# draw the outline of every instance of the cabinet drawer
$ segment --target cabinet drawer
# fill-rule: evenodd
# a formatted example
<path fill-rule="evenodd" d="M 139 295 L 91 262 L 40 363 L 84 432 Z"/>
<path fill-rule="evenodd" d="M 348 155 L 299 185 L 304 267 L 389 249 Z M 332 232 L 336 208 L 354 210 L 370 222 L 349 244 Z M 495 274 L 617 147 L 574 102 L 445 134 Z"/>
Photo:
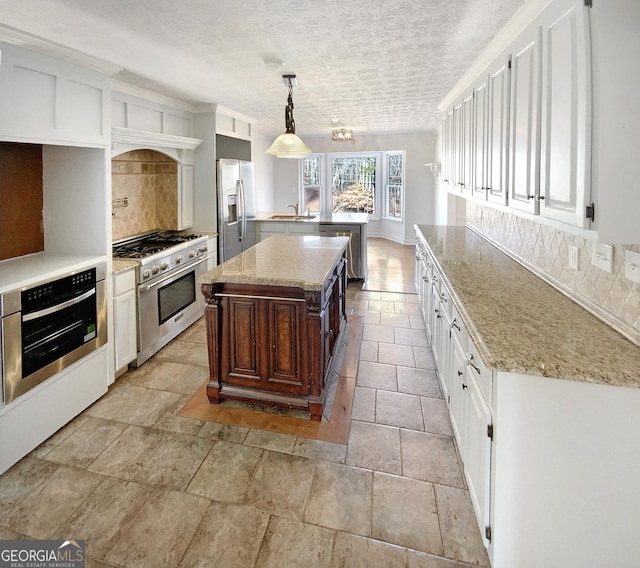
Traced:
<path fill-rule="evenodd" d="M 467 349 L 468 339 L 468 334 L 466 328 L 463 323 L 459 313 L 455 305 L 452 304 L 451 309 L 451 325 L 452 337 L 455 337 L 459 345 L 466 353 Z"/>
<path fill-rule="evenodd" d="M 472 341 L 469 339 L 467 352 L 469 371 L 475 378 L 480 386 L 480 388 L 489 406 L 492 406 L 492 371 L 487 369 Z"/>
<path fill-rule="evenodd" d="M 450 293 L 445 285 L 441 280 L 440 285 L 439 297 L 440 299 L 440 309 L 446 314 L 448 319 L 451 320 L 452 318 L 452 303 Z"/>
<path fill-rule="evenodd" d="M 286 223 L 278 222 L 259 222 L 259 229 L 261 234 L 266 233 L 274 234 L 275 233 L 283 234 L 286 233 Z"/>
<path fill-rule="evenodd" d="M 318 226 L 319 225 L 305 222 L 300 222 L 298 223 L 288 223 L 288 233 L 295 236 L 300 235 L 318 235 Z"/>
<path fill-rule="evenodd" d="M 116 296 L 131 290 L 135 289 L 136 282 L 135 281 L 135 269 L 133 268 L 124 272 L 114 275 L 114 296 Z"/>

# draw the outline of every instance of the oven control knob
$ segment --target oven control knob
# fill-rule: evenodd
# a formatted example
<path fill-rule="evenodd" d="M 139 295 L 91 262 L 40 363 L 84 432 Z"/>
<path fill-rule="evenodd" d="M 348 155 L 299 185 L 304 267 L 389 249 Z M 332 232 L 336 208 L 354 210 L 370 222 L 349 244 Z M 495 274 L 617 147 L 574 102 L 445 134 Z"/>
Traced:
<path fill-rule="evenodd" d="M 165 262 L 161 264 L 160 269 L 162 270 L 166 270 L 168 268 L 168 264 Z"/>
<path fill-rule="evenodd" d="M 145 269 L 142 274 L 142 278 L 145 279 L 146 279 L 150 278 L 151 274 L 151 272 L 149 269 Z"/>
<path fill-rule="evenodd" d="M 191 250 L 189 253 L 189 258 L 194 258 L 196 256 L 196 252 L 195 250 Z"/>
<path fill-rule="evenodd" d="M 184 258 L 180 255 L 181 256 L 176 257 L 175 262 L 177 264 L 181 264 L 183 259 Z"/>
<path fill-rule="evenodd" d="M 208 249 L 207 246 L 203 246 L 198 249 L 200 253 L 204 253 L 207 252 Z"/>
<path fill-rule="evenodd" d="M 151 270 L 153 275 L 157 275 L 159 273 L 160 269 L 157 265 L 155 266 L 153 266 Z"/>

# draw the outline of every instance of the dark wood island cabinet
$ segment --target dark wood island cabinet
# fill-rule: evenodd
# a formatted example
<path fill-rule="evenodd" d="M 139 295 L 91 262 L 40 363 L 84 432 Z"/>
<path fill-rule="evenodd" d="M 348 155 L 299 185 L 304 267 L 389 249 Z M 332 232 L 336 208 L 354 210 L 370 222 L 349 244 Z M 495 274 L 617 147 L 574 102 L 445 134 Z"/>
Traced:
<path fill-rule="evenodd" d="M 346 322 L 346 237 L 299 237 L 274 235 L 201 276 L 201 288 L 206 300 L 205 314 L 209 357 L 210 379 L 207 386 L 207 396 L 213 405 L 225 399 L 234 399 L 307 410 L 314 421 L 322 418 L 325 384 L 339 336 Z"/>

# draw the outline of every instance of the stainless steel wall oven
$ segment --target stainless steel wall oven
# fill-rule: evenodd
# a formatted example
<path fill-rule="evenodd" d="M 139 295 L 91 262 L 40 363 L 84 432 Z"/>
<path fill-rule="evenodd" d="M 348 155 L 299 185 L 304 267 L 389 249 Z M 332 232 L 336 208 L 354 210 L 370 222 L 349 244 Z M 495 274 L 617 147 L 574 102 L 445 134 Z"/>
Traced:
<path fill-rule="evenodd" d="M 105 274 L 107 269 L 104 262 L 93 267 L 72 272 L 58 278 L 45 281 L 0 295 L 0 310 L 2 317 L 2 370 L 4 402 L 8 403 L 106 343 L 107 335 Z"/>

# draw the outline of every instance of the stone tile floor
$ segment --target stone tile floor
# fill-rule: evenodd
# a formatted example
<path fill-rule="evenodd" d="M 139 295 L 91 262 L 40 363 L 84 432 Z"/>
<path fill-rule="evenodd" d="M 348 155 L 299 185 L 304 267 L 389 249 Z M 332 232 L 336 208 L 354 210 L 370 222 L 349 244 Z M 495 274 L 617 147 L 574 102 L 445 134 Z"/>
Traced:
<path fill-rule="evenodd" d="M 127 372 L 109 389 L 109 393 L 0 477 L 0 539 L 25 538 L 86 539 L 88 568 L 121 567 L 143 568 L 196 567 L 354 567 L 459 568 L 489 565 L 467 489 L 415 294 L 364 291 L 351 284 L 348 289 L 348 309 L 366 317 L 348 446 L 177 416 L 179 410 L 208 377 L 204 321 L 198 322 L 139 369 Z"/>

